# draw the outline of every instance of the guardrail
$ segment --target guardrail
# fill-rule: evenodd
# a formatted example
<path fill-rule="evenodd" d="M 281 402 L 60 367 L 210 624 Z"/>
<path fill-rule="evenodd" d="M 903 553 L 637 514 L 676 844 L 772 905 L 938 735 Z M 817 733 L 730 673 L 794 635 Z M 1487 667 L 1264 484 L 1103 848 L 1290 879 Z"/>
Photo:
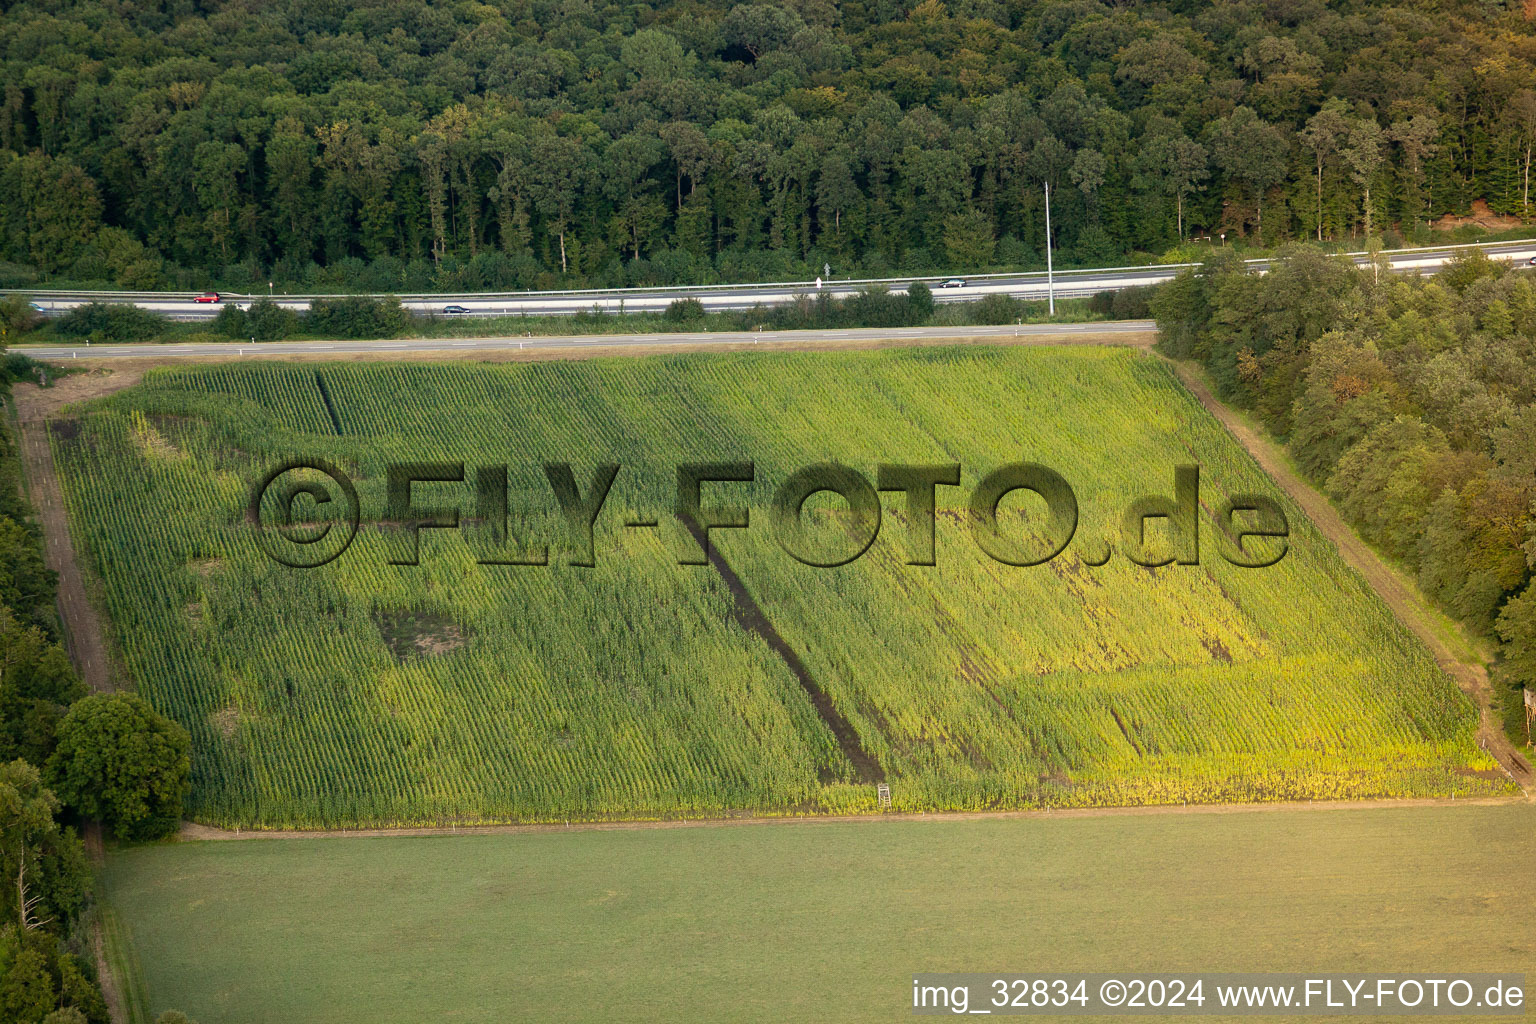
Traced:
<path fill-rule="evenodd" d="M 485 301 L 499 299 L 531 300 L 544 298 L 611 297 L 676 294 L 684 297 L 745 291 L 815 291 L 815 280 L 805 281 L 694 285 L 456 293 L 326 293 L 274 294 L 219 292 L 226 299 L 253 301 L 260 298 L 288 301 L 309 301 L 364 297 L 375 298 L 394 297 L 403 301 L 451 303 L 455 300 Z M 1174 272 L 1203 265 L 1199 263 L 1156 263 L 1131 266 L 1020 272 L 906 276 L 880 279 L 823 279 L 823 288 L 847 289 L 875 285 L 904 285 L 920 281 L 933 284 L 963 276 L 968 284 L 992 282 L 1079 278 L 1084 276 L 1135 273 Z M 0 295 L 19 294 L 55 299 L 96 299 L 190 301 L 204 292 L 159 292 L 96 290 L 0 289 Z M 1536 238 L 1503 242 L 1462 244 L 1382 250 L 1376 254 L 1385 256 L 1440 253 L 1479 248 L 1515 249 L 1536 246 Z M 1359 263 L 1372 258 L 1370 251 L 1338 253 Z M 1246 265 L 1267 265 L 1272 257 L 1245 259 Z"/>
<path fill-rule="evenodd" d="M 815 290 L 815 280 L 806 281 L 634 287 L 630 288 L 503 291 L 460 293 L 417 293 L 395 292 L 345 293 L 247 293 L 219 291 L 221 298 L 228 300 L 319 300 L 364 297 L 374 298 L 393 297 L 405 301 L 451 301 L 457 299 L 473 300 L 602 297 L 687 293 L 692 294 L 710 294 L 746 291 L 793 291 Z M 962 276 L 968 283 L 1001 282 L 1034 278 L 1045 282 L 1048 271 L 1031 271 L 987 274 L 916 276 L 879 279 L 823 279 L 823 289 L 835 287 L 840 289 L 872 285 L 905 285 L 919 281 L 938 284 Z M 0 294 L 21 294 L 61 299 L 90 298 L 149 299 L 190 301 L 207 292 L 146 292 L 103 290 L 0 289 Z M 1197 263 L 1180 263 L 1101 268 L 1078 268 L 1053 271 L 1056 278 L 1185 269 L 1202 265 Z"/>

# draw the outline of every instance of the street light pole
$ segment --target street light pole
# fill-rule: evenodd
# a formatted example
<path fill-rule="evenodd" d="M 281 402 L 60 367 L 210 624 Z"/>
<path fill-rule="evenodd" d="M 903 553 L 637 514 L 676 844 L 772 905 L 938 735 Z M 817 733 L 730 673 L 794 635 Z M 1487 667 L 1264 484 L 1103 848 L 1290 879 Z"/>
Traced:
<path fill-rule="evenodd" d="M 1044 182 L 1045 202 L 1046 238 L 1048 286 L 1048 298 L 1049 316 L 1055 316 L 1052 252 L 1050 218 L 1050 193 L 1049 180 Z"/>

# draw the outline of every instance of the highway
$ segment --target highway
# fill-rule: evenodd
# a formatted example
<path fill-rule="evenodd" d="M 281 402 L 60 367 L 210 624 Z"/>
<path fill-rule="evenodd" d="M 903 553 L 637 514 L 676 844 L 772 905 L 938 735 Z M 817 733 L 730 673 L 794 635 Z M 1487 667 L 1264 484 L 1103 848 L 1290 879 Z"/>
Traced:
<path fill-rule="evenodd" d="M 831 344 L 870 341 L 1011 338 L 1036 336 L 1043 339 L 1078 334 L 1126 334 L 1125 345 L 1145 344 L 1134 336 L 1156 331 L 1155 321 L 1142 320 L 1055 324 L 750 332 L 681 332 L 677 333 L 518 337 L 514 336 L 461 339 L 397 339 L 389 340 L 196 343 L 17 346 L 10 350 L 40 359 L 65 360 L 80 358 L 136 358 L 159 362 L 216 357 L 281 358 L 302 355 L 338 356 L 364 354 L 395 357 L 426 354 L 644 346 L 684 346 L 807 343 Z"/>
<path fill-rule="evenodd" d="M 916 279 L 929 283 L 938 302 L 970 301 L 995 293 L 1028 300 L 1045 300 L 1049 286 L 1045 272 L 966 276 L 964 287 L 942 288 L 943 277 L 827 281 L 819 291 L 813 282 L 567 291 L 416 295 L 399 295 L 403 305 L 414 313 L 441 316 L 566 315 L 596 309 L 611 313 L 660 311 L 679 298 L 697 298 L 706 311 L 728 311 L 789 303 L 799 296 L 825 294 L 845 298 L 872 284 L 901 293 Z M 181 321 L 206 320 L 216 316 L 220 305 L 195 303 L 193 293 L 11 290 L 27 295 L 49 313 L 60 313 L 90 301 L 129 302 Z M 1079 297 L 1118 289 L 1166 282 L 1190 264 L 1057 271 L 1053 287 L 1057 298 Z M 1433 273 L 1457 252 L 1473 245 L 1384 252 L 1395 271 Z M 1536 256 L 1536 239 L 1480 246 L 1491 256 L 1523 263 Z M 275 295 L 278 304 L 301 312 L 317 299 L 342 297 L 334 295 Z M 224 294 L 224 302 L 245 306 L 259 296 Z M 1248 264 L 1260 272 L 1268 271 L 1268 260 L 1249 260 Z M 466 314 L 443 314 L 447 306 L 464 307 Z M 1359 264 L 1369 265 L 1368 254 L 1350 254 Z"/>

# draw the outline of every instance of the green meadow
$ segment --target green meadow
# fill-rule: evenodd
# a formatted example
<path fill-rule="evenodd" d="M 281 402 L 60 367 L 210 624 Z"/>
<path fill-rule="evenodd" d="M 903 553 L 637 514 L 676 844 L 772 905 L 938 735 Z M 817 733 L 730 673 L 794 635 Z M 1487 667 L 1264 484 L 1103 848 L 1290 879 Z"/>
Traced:
<path fill-rule="evenodd" d="M 1536 807 L 1523 804 L 909 820 L 420 837 L 213 841 L 127 849 L 110 856 L 104 879 L 117 963 L 124 969 L 141 1016 L 176 1006 L 203 1024 L 322 1021 L 332 1024 L 416 1024 L 421 1021 L 891 1021 L 908 1019 L 913 972 L 1129 971 L 1524 972 L 1536 980 L 1536 937 L 1526 865 L 1536 862 Z"/>

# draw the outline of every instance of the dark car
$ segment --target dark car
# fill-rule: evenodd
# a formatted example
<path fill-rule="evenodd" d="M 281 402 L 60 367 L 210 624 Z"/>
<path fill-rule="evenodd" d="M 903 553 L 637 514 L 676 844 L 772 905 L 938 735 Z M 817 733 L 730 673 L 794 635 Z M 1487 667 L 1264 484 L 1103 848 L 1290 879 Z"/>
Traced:
<path fill-rule="evenodd" d="M 952 278 L 942 282 L 940 288 L 963 288 L 966 284 L 965 280 L 961 278 Z"/>
<path fill-rule="evenodd" d="M 470 313 L 469 309 L 460 305 L 449 305 L 444 307 L 443 313 L 449 315 L 460 315 Z"/>
<path fill-rule="evenodd" d="M 193 301 L 199 303 L 217 303 L 221 302 L 221 296 L 215 292 L 209 292 L 195 297 Z"/>

